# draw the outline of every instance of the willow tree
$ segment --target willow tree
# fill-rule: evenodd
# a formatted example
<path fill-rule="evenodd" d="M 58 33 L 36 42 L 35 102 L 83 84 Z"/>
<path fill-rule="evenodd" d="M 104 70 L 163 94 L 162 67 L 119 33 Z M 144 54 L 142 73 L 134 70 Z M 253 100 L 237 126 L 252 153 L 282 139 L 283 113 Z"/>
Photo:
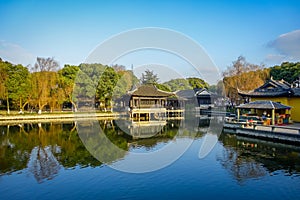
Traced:
<path fill-rule="evenodd" d="M 55 105 L 62 103 L 62 93 L 59 87 L 58 75 L 56 71 L 57 70 L 59 65 L 57 61 L 54 60 L 54 58 L 42 58 L 38 57 L 33 69 L 32 78 L 32 83 L 33 103 L 37 106 L 39 110 L 38 113 L 41 114 L 43 109 L 46 105 L 49 105 L 52 111 Z"/>
<path fill-rule="evenodd" d="M 247 62 L 244 56 L 239 56 L 237 60 L 232 63 L 223 74 L 224 77 L 223 80 L 226 96 L 229 97 L 232 103 L 239 103 L 240 98 L 238 94 L 238 90 L 252 90 L 258 87 L 264 83 L 269 77 L 269 69 L 264 69 L 263 66 L 252 64 Z"/>
<path fill-rule="evenodd" d="M 41 114 L 43 109 L 46 105 L 50 105 L 51 99 L 51 95 L 53 94 L 52 90 L 56 88 L 58 82 L 57 73 L 55 72 L 36 72 L 32 73 L 32 96 L 31 103 L 38 107 L 38 114 Z"/>

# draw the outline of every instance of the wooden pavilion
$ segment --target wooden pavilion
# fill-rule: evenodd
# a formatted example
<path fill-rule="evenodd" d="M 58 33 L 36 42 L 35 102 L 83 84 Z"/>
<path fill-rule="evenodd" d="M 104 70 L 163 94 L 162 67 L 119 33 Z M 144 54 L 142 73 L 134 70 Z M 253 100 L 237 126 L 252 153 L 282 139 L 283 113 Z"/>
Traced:
<path fill-rule="evenodd" d="M 258 116 L 263 118 L 261 119 L 267 122 L 269 118 L 270 122 L 268 123 L 271 124 L 271 125 L 289 123 L 290 113 L 290 111 L 291 107 L 282 104 L 277 102 L 270 101 L 264 100 L 260 100 L 262 101 L 256 101 L 244 104 L 240 104 L 242 105 L 236 107 L 237 109 L 237 117 L 239 121 L 241 117 L 241 110 L 249 110 L 249 112 L 245 115 L 249 117 L 254 116 Z"/>
<path fill-rule="evenodd" d="M 166 109 L 167 103 L 167 98 L 175 95 L 173 94 L 175 93 L 163 91 L 156 88 L 156 86 L 152 85 L 148 84 L 150 85 L 143 85 L 133 90 L 129 91 L 127 95 L 129 95 L 129 107 L 130 117 L 136 121 L 142 121 L 159 120 L 164 119 L 166 118 L 167 108 Z"/>

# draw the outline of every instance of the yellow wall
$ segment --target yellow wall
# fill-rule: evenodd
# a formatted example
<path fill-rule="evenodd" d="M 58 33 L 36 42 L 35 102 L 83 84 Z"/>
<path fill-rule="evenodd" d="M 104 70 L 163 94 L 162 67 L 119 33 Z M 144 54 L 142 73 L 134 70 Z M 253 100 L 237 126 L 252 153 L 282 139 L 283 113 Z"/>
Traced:
<path fill-rule="evenodd" d="M 296 122 L 300 122 L 300 97 L 289 97 L 291 98 L 285 97 L 255 97 L 251 98 L 251 101 L 264 100 L 268 100 L 276 102 L 281 102 L 279 103 L 289 106 L 293 107 L 291 109 L 291 116 L 292 120 Z"/>
<path fill-rule="evenodd" d="M 289 98 L 289 106 L 291 106 L 292 107 L 291 112 L 291 116 L 293 121 L 300 122 L 300 97 L 291 97 L 293 98 Z"/>

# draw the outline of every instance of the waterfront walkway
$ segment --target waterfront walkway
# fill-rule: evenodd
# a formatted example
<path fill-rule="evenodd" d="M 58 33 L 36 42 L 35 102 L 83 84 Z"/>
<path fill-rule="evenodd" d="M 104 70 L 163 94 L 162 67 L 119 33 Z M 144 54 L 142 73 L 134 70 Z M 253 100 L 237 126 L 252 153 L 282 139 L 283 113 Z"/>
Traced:
<path fill-rule="evenodd" d="M 262 138 L 275 141 L 279 141 L 296 143 L 300 144 L 300 124 L 296 123 L 288 125 L 265 125 L 251 124 L 251 125 L 247 123 L 226 122 L 224 125 L 224 131 L 228 133 L 231 133 L 239 135 L 253 137 Z"/>
<path fill-rule="evenodd" d="M 243 128 L 256 129 L 254 130 L 262 131 L 266 131 L 277 132 L 291 134 L 300 134 L 300 123 L 292 123 L 294 124 L 284 125 L 267 125 L 269 126 L 261 125 L 254 125 L 248 126 L 244 125 Z"/>

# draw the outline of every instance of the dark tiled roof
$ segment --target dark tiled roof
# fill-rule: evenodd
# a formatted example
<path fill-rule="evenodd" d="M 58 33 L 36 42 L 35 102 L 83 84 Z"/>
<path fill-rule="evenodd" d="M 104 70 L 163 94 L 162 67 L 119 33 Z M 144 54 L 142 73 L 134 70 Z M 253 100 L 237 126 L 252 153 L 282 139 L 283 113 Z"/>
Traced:
<path fill-rule="evenodd" d="M 264 84 L 258 88 L 257 88 L 254 90 L 246 92 L 242 91 L 238 91 L 239 95 L 243 96 L 254 97 L 279 97 L 296 96 L 300 96 L 300 92 L 298 91 L 293 91 L 295 90 L 291 88 L 291 84 L 283 80 L 277 81 L 272 79 L 270 80 L 269 80 Z"/>
<path fill-rule="evenodd" d="M 272 91 L 256 92 L 255 91 L 249 92 L 241 92 L 240 90 L 239 95 L 243 96 L 256 97 L 272 97 L 276 96 L 279 97 L 283 96 L 287 96 L 289 95 L 289 91 Z"/>
<path fill-rule="evenodd" d="M 270 87 L 268 86 L 273 86 L 274 88 L 278 88 L 287 89 L 291 87 L 291 84 L 290 84 L 284 80 L 283 79 L 281 80 L 275 80 L 271 79 L 269 80 L 265 83 L 265 84 L 258 88 L 258 89 L 263 88 Z"/>
<path fill-rule="evenodd" d="M 300 97 L 300 88 L 292 88 L 292 90 L 294 94 L 293 96 L 295 96 Z"/>
<path fill-rule="evenodd" d="M 180 90 L 176 92 L 176 96 L 187 99 L 190 99 L 195 97 L 195 91 L 191 89 L 189 90 Z"/>
<path fill-rule="evenodd" d="M 142 85 L 136 89 L 129 92 L 129 94 L 133 96 L 150 97 L 168 97 L 174 95 L 173 93 L 164 91 L 158 89 L 153 85 Z"/>
<path fill-rule="evenodd" d="M 189 99 L 197 97 L 201 98 L 202 97 L 220 97 L 216 94 L 211 92 L 204 88 L 195 88 L 194 90 L 190 89 L 192 90 L 181 90 L 176 92 L 176 94 L 177 96 L 182 98 Z"/>
<path fill-rule="evenodd" d="M 239 106 L 237 106 L 237 108 L 248 109 L 289 109 L 292 107 L 284 105 L 280 103 L 271 101 L 267 101 L 261 100 L 263 101 L 256 101 L 245 104 L 243 104 Z"/>

